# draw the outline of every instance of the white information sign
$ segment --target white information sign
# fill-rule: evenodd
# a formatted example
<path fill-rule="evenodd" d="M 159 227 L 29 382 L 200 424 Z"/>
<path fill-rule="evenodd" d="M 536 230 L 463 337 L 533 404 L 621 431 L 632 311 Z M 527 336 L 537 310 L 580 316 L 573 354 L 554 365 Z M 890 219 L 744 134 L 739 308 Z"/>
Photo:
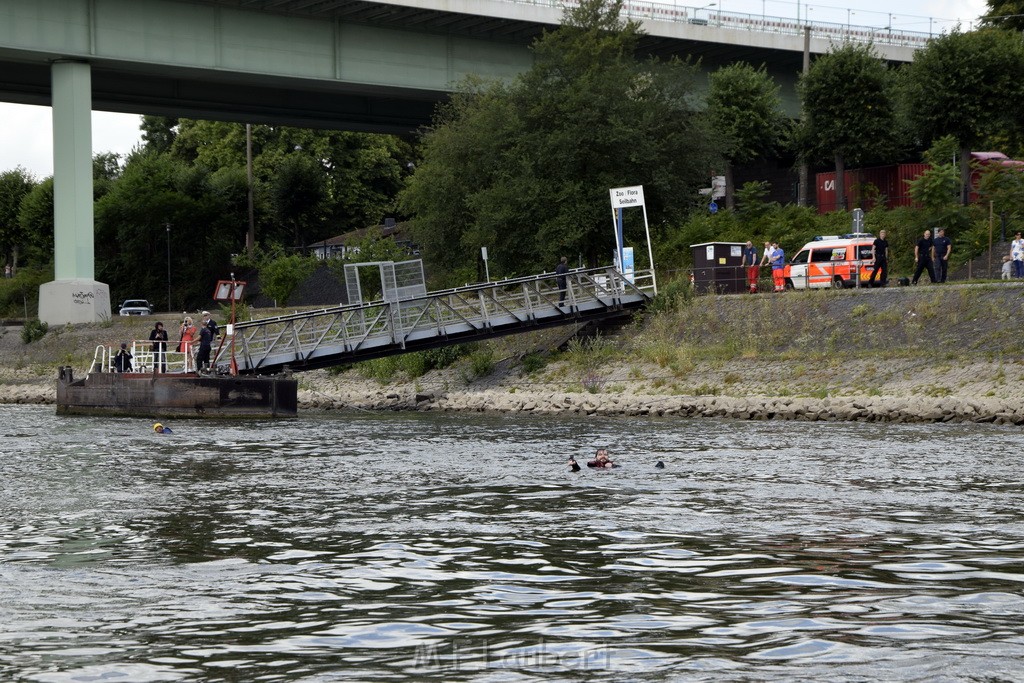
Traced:
<path fill-rule="evenodd" d="M 657 283 L 648 220 L 645 207 L 643 185 L 629 187 L 613 188 L 609 190 L 611 202 L 613 224 L 616 242 L 616 266 L 621 274 L 625 274 L 629 282 L 634 283 L 636 274 L 634 269 L 632 248 L 628 253 L 628 262 L 629 272 L 626 274 L 627 258 L 623 237 L 622 213 L 628 208 L 640 207 L 642 211 L 649 258 L 651 283 L 655 294 L 657 294 Z"/>
<path fill-rule="evenodd" d="M 643 186 L 635 186 L 631 187 L 615 188 L 610 189 L 611 204 L 613 209 L 644 206 L 644 199 Z"/>

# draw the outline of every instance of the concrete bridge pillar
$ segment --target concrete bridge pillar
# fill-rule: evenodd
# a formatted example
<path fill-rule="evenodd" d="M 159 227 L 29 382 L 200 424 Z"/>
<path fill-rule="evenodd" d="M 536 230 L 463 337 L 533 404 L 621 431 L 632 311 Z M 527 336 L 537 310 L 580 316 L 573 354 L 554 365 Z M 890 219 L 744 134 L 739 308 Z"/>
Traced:
<path fill-rule="evenodd" d="M 111 315 L 109 287 L 94 280 L 94 234 L 91 123 L 91 70 L 88 63 L 73 61 L 56 61 L 51 66 L 54 164 L 55 281 L 40 286 L 39 319 L 49 324 L 84 323 L 108 320 Z"/>

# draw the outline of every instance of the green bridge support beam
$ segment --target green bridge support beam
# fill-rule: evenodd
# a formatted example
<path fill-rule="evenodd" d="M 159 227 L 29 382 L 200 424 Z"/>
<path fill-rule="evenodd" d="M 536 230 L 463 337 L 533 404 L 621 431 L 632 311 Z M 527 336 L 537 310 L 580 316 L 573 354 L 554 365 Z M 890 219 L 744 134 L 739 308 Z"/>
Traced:
<path fill-rule="evenodd" d="M 51 67 L 52 89 L 54 169 L 55 281 L 40 286 L 39 319 L 49 324 L 83 323 L 107 320 L 111 315 L 108 285 L 95 281 L 91 120 L 91 71 L 88 63 L 77 61 L 55 61 Z"/>

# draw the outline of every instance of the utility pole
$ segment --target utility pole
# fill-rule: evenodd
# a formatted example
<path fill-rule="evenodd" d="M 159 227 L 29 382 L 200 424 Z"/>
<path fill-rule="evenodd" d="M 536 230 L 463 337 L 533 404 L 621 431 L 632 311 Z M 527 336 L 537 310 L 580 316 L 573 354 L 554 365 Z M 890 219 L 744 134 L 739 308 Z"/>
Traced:
<path fill-rule="evenodd" d="M 802 153 L 799 162 L 798 172 L 799 176 L 797 205 L 805 207 L 808 203 L 809 168 L 805 158 Z M 805 77 L 809 71 L 810 65 L 810 47 L 811 27 L 808 25 L 804 25 L 803 73 Z M 801 103 L 801 120 L 806 116 Z"/>
<path fill-rule="evenodd" d="M 245 247 L 248 254 L 252 255 L 255 243 L 254 210 L 253 185 L 252 143 L 251 124 L 246 123 L 246 151 L 247 173 L 247 194 L 248 216 L 248 228 Z"/>
<path fill-rule="evenodd" d="M 170 253 L 171 255 L 170 246 L 170 224 L 166 222 L 165 226 L 166 230 L 167 258 L 167 290 L 168 312 L 172 311 L 171 304 L 171 266 Z"/>

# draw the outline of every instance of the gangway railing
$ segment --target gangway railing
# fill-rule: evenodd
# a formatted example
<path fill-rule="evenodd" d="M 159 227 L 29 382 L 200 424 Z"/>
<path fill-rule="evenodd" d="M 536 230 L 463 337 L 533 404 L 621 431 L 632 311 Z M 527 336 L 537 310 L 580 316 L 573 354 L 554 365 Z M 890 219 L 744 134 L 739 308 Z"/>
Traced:
<path fill-rule="evenodd" d="M 560 289 L 559 276 L 553 272 L 443 290 L 401 300 L 346 305 L 239 323 L 234 326 L 234 358 L 239 374 L 271 374 L 288 367 L 294 370 L 312 369 L 410 351 L 494 337 L 542 327 L 610 317 L 645 305 L 655 293 L 654 272 L 645 269 L 627 277 L 612 268 L 576 269 L 565 275 L 565 290 Z M 219 370 L 230 366 L 232 343 L 226 343 L 212 363 Z"/>

